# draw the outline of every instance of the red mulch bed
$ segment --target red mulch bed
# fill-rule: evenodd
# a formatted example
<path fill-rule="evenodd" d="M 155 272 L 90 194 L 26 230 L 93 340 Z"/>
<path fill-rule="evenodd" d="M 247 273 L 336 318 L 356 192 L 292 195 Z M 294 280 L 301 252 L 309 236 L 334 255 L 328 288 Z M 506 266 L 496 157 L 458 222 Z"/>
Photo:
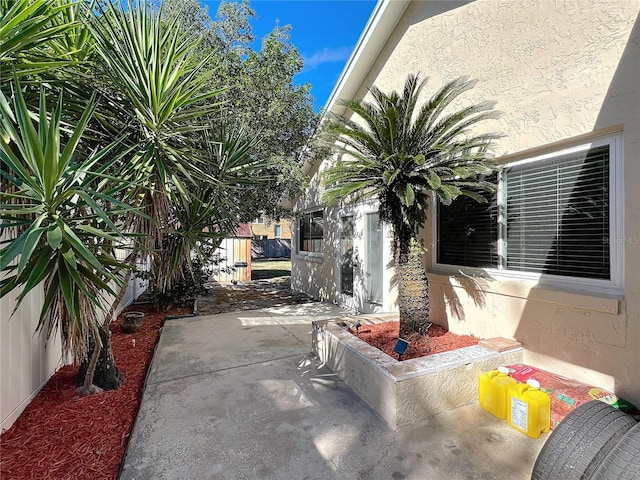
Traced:
<path fill-rule="evenodd" d="M 429 336 L 425 337 L 415 333 L 405 340 L 410 342 L 408 349 L 402 357 L 402 361 L 457 349 L 478 344 L 479 339 L 470 335 L 457 335 L 438 325 L 433 325 L 428 329 Z M 367 324 L 359 329 L 359 338 L 394 358 L 399 357 L 394 348 L 397 342 L 399 330 L 399 322 L 392 321 L 375 324 Z M 355 336 L 355 329 L 350 329 Z"/>
<path fill-rule="evenodd" d="M 79 367 L 71 365 L 61 368 L 48 382 L 20 416 L 11 428 L 0 437 L 0 478 L 4 480 L 19 479 L 116 479 L 140 403 L 144 382 L 166 313 L 160 313 L 145 305 L 136 305 L 134 310 L 147 312 L 142 328 L 138 332 L 126 334 L 122 331 L 122 317 L 111 324 L 113 351 L 117 366 L 124 375 L 124 384 L 120 389 L 80 398 L 76 392 L 75 377 Z M 189 313 L 187 308 L 171 310 L 171 315 Z"/>

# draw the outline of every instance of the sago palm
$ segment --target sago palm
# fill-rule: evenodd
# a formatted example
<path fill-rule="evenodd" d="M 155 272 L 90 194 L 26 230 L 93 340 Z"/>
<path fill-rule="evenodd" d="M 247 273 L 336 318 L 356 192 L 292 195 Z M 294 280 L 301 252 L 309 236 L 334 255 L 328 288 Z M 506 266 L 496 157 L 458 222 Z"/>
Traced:
<path fill-rule="evenodd" d="M 339 201 L 357 202 L 366 199 L 377 199 L 380 220 L 391 226 L 393 252 L 399 300 L 400 336 L 407 336 L 415 331 L 425 334 L 429 323 L 428 281 L 422 263 L 422 247 L 418 239 L 427 217 L 427 209 L 433 194 L 445 205 L 460 195 L 466 195 L 480 201 L 486 201 L 479 191 L 492 189 L 492 184 L 482 179 L 491 172 L 490 146 L 498 135 L 491 133 L 477 133 L 476 124 L 497 117 L 493 102 L 484 102 L 459 109 L 454 108 L 460 101 L 459 96 L 472 88 L 476 82 L 460 78 L 444 85 L 432 97 L 420 104 L 421 96 L 427 79 L 421 81 L 417 75 L 409 75 L 400 94 L 394 91 L 387 94 L 374 87 L 370 91 L 373 102 L 350 100 L 341 102 L 351 117 L 333 115 L 322 131 L 323 144 L 330 146 L 337 154 L 338 159 L 323 173 L 324 192 L 323 199 L 331 205 Z"/>

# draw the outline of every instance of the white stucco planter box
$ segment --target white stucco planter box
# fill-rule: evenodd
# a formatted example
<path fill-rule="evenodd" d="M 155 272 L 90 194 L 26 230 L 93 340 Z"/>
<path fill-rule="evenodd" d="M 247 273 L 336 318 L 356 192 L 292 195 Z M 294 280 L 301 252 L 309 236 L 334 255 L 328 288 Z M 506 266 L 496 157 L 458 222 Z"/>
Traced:
<path fill-rule="evenodd" d="M 473 346 L 420 358 L 400 362 L 351 334 L 342 325 L 343 319 L 313 321 L 312 349 L 316 356 L 351 388 L 393 428 L 404 426 L 469 403 L 476 402 L 478 377 L 481 373 L 507 364 L 522 363 L 522 347 L 517 348 L 501 353 L 478 346 Z"/>

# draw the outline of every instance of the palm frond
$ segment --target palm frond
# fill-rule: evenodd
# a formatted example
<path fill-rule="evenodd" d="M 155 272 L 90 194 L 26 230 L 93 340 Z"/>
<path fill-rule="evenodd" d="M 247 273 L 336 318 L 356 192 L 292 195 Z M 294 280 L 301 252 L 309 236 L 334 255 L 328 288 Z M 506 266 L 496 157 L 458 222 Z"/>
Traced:
<path fill-rule="evenodd" d="M 461 194 L 480 199 L 478 191 L 489 187 L 481 177 L 489 174 L 492 169 L 491 146 L 500 136 L 492 133 L 476 133 L 476 125 L 498 117 L 494 102 L 483 102 L 455 110 L 451 106 L 464 93 L 473 88 L 476 82 L 462 77 L 444 85 L 429 99 L 420 106 L 420 98 L 428 79 L 421 80 L 419 75 L 408 75 L 402 93 L 392 92 L 387 94 L 374 87 L 370 91 L 373 101 L 346 100 L 341 102 L 351 117 L 332 115 L 321 133 L 321 144 L 330 147 L 340 157 L 322 173 L 324 191 L 323 200 L 331 204 L 340 201 L 358 201 L 368 198 L 378 198 L 380 218 L 392 225 L 394 232 L 407 246 L 424 224 L 432 191 L 444 203 L 449 203 Z"/>

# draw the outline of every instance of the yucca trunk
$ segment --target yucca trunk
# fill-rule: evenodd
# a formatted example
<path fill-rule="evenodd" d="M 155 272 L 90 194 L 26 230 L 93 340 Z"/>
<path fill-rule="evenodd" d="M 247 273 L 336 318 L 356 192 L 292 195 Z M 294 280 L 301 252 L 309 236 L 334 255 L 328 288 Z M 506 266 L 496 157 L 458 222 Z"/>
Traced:
<path fill-rule="evenodd" d="M 423 262 L 423 251 L 417 240 L 412 240 L 409 246 L 396 240 L 394 246 L 395 273 L 397 281 L 400 324 L 399 337 L 406 338 L 415 332 L 426 335 L 428 330 L 429 318 L 429 294 L 428 281 Z"/>
<path fill-rule="evenodd" d="M 97 326 L 102 344 L 93 375 L 91 384 L 103 390 L 114 390 L 119 388 L 122 384 L 124 380 L 123 376 L 116 366 L 115 360 L 112 352 L 111 339 L 111 334 L 108 324 Z M 78 386 L 84 386 L 87 374 L 91 375 L 90 368 L 91 356 L 81 363 L 76 382 Z M 89 351 L 92 352 L 95 347 L 95 342 L 93 338 L 89 338 Z"/>

